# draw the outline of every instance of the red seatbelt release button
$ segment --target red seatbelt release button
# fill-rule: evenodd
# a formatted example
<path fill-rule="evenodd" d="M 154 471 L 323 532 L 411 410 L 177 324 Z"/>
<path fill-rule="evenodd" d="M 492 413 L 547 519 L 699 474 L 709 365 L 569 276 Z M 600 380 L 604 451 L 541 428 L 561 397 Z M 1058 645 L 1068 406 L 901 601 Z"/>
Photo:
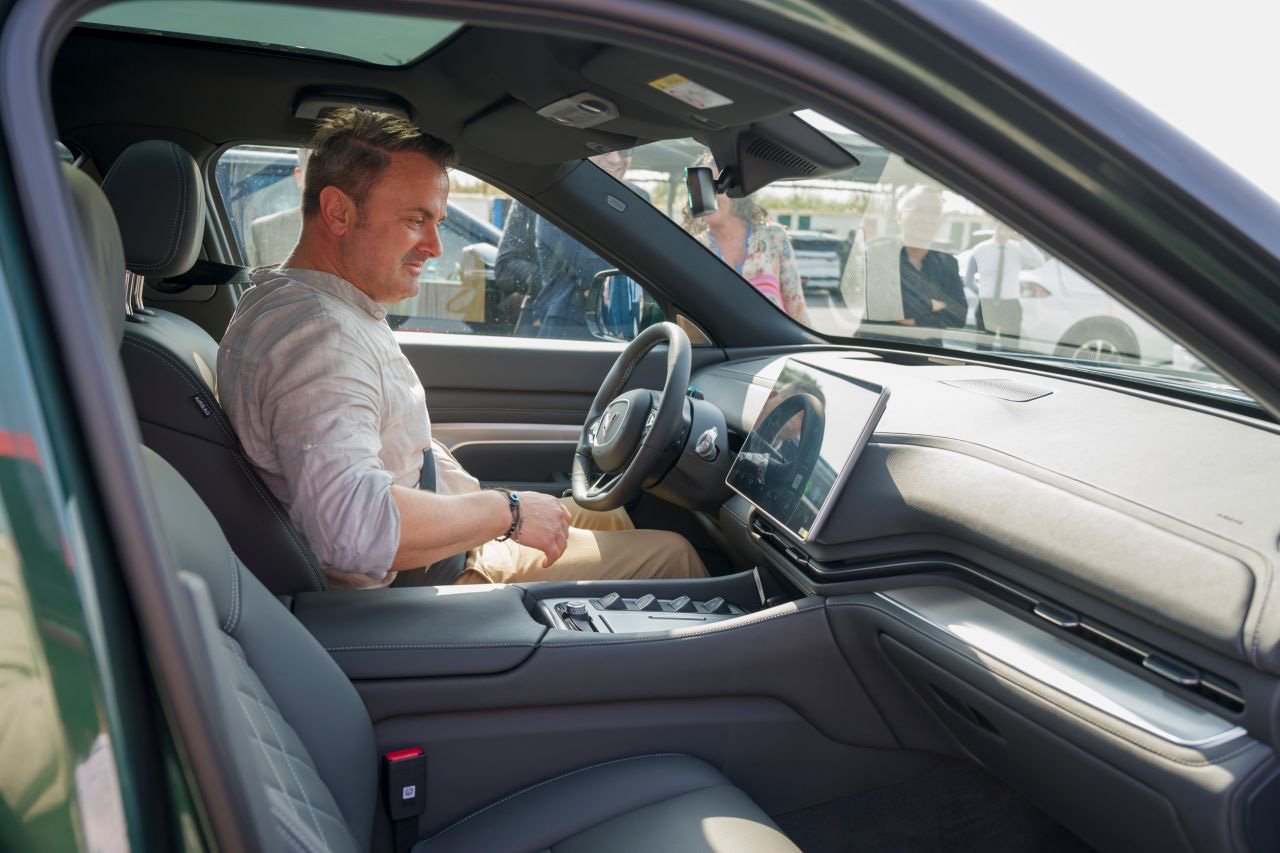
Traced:
<path fill-rule="evenodd" d="M 412 747 L 392 751 L 384 754 L 384 770 L 386 802 L 389 816 L 393 822 L 419 816 L 425 809 L 426 757 L 422 748 Z"/>

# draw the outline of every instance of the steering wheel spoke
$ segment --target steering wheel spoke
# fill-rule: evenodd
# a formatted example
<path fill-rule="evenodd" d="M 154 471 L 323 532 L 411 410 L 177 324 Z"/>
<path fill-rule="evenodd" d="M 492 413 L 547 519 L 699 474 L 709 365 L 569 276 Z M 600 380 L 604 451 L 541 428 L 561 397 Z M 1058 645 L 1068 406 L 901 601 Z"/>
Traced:
<path fill-rule="evenodd" d="M 617 480 L 621 479 L 622 471 L 618 472 L 607 472 L 600 475 L 591 485 L 588 490 L 588 495 L 595 496 L 607 493 Z"/>

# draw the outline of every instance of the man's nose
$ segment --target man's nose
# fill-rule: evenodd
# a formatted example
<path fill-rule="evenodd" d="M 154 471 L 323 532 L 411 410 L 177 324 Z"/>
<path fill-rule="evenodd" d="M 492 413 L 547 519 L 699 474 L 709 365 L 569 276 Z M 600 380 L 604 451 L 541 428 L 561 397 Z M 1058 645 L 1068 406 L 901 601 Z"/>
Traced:
<path fill-rule="evenodd" d="M 438 231 L 438 227 L 434 224 L 429 224 L 424 231 L 422 240 L 415 247 L 415 249 L 428 257 L 433 258 L 441 256 L 442 252 L 442 246 Z"/>

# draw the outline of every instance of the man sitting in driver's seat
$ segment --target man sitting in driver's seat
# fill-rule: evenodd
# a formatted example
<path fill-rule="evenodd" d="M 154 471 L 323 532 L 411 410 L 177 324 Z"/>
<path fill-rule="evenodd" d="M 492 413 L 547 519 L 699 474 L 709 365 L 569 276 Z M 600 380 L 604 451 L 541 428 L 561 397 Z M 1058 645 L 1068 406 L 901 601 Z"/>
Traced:
<path fill-rule="evenodd" d="M 241 300 L 221 344 L 218 361 L 220 397 L 246 453 L 325 566 L 332 588 L 450 582 L 467 583 L 702 577 L 707 572 L 689 541 L 670 531 L 636 530 L 623 509 L 597 513 L 540 493 L 485 490 L 432 437 L 423 387 L 388 327 L 385 306 L 417 294 L 423 262 L 442 253 L 437 227 L 445 216 L 454 151 L 447 143 L 425 134 L 403 118 L 346 108 L 323 119 L 314 138 L 303 191 L 303 225 L 298 244 L 284 263 L 252 272 L 255 285 Z"/>

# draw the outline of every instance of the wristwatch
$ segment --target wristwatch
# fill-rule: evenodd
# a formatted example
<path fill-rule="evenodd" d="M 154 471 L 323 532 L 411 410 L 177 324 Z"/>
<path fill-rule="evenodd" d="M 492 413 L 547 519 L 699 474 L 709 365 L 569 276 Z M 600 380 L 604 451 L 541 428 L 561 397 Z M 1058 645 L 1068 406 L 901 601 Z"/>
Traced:
<path fill-rule="evenodd" d="M 507 531 L 502 535 L 497 537 L 495 541 L 504 541 L 513 537 L 518 536 L 521 522 L 521 512 L 520 501 L 518 493 L 504 488 L 496 489 L 505 495 L 508 501 L 508 505 L 511 515 L 511 524 Z"/>

